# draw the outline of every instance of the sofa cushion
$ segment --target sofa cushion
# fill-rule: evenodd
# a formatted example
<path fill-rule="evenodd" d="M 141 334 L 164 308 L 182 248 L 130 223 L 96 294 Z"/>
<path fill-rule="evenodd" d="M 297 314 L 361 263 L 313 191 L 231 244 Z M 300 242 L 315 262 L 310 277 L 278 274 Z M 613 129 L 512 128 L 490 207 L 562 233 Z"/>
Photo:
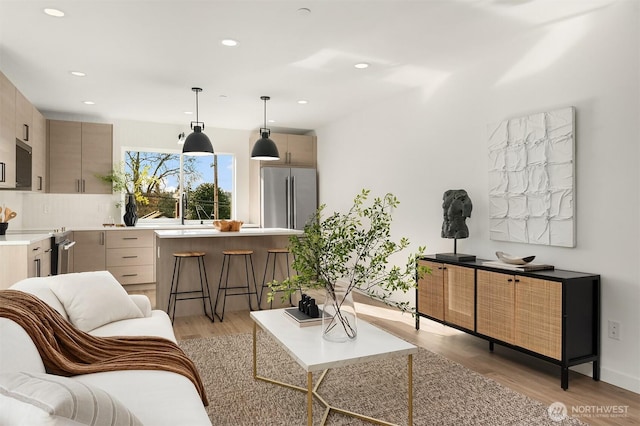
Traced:
<path fill-rule="evenodd" d="M 90 331 L 89 334 L 100 337 L 121 336 L 152 336 L 161 337 L 177 343 L 169 317 L 164 311 L 156 310 L 152 310 L 150 317 L 123 320 L 109 323 Z"/>
<path fill-rule="evenodd" d="M 70 321 L 79 329 L 83 331 L 89 331 L 106 324 L 116 321 L 133 318 L 142 318 L 143 314 L 131 299 L 118 281 L 108 271 L 97 271 L 59 275 L 47 278 L 51 279 L 50 288 L 64 306 Z"/>
<path fill-rule="evenodd" d="M 191 426 L 206 425 L 212 425 L 196 389 L 190 380 L 182 375 L 166 371 L 130 370 L 128 371 L 115 371 L 103 373 L 96 373 L 74 376 L 74 379 L 103 389 L 120 401 L 131 410 L 144 425 L 165 426 L 187 425 Z"/>
<path fill-rule="evenodd" d="M 50 285 L 53 282 L 51 277 L 38 277 L 34 278 L 28 278 L 20 281 L 9 287 L 14 290 L 17 290 L 32 294 L 45 302 L 57 311 L 67 320 L 69 319 L 64 307 L 58 298 L 52 291 Z"/>
<path fill-rule="evenodd" d="M 15 372 L 24 371 L 44 373 L 46 371 L 38 350 L 31 338 L 23 328 L 15 322 L 6 318 L 0 318 L 0 372 Z"/>
<path fill-rule="evenodd" d="M 4 397 L 1 404 L 6 406 L 1 411 L 0 424 L 51 424 L 56 419 L 69 419 L 79 424 L 94 425 L 124 425 L 135 426 L 143 424 L 123 404 L 102 389 L 70 378 L 42 373 L 0 373 L 0 394 Z"/>

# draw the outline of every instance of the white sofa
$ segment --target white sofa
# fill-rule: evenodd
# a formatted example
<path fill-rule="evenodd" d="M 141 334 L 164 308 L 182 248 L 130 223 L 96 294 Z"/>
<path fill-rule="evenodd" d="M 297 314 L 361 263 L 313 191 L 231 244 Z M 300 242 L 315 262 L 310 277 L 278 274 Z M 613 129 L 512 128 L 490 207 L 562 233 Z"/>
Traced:
<path fill-rule="evenodd" d="M 165 312 L 151 309 L 149 298 L 141 295 L 127 295 L 112 275 L 104 271 L 39 278 L 30 278 L 14 284 L 11 288 L 33 294 L 61 313 L 66 319 L 85 327 L 85 331 L 95 336 L 159 336 L 176 342 L 170 320 Z M 212 425 L 194 384 L 182 375 L 166 371 L 148 370 L 131 370 L 106 372 L 80 375 L 59 380 L 76 380 L 90 389 L 98 388 L 106 392 L 108 398 L 118 401 L 136 417 L 142 424 L 151 426 L 166 425 Z M 32 339 L 18 324 L 8 319 L 0 317 L 0 378 L 9 376 L 14 379 L 18 372 L 34 373 L 26 376 L 28 381 L 32 376 L 41 379 L 46 370 Z M 71 425 L 83 424 L 68 419 L 50 410 L 41 418 L 34 417 L 34 407 L 16 397 L 16 393 L 11 394 L 0 382 L 0 424 L 60 424 Z M 86 330 L 97 324 L 101 324 L 97 328 Z M 112 303 L 108 301 L 115 298 L 119 301 Z M 41 411 L 35 410 L 38 416 L 43 415 Z M 100 284 L 92 291 L 95 282 Z M 115 283 L 120 290 L 113 290 Z"/>

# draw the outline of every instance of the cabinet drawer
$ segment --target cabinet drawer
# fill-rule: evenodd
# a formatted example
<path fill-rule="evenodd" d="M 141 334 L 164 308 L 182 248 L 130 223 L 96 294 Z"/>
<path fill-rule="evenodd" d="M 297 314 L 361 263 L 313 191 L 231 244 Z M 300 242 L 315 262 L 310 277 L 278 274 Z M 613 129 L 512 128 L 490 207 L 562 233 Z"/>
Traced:
<path fill-rule="evenodd" d="M 107 269 L 122 285 L 154 282 L 154 269 L 153 265 L 145 265 L 141 266 L 118 266 L 108 267 Z"/>
<path fill-rule="evenodd" d="M 114 248 L 107 250 L 106 263 L 106 267 L 119 266 L 152 265 L 154 261 L 152 248 Z"/>
<path fill-rule="evenodd" d="M 153 240 L 154 230 L 134 230 L 128 231 L 107 231 L 107 242 L 106 244 L 107 248 L 116 248 L 139 247 L 153 247 Z"/>

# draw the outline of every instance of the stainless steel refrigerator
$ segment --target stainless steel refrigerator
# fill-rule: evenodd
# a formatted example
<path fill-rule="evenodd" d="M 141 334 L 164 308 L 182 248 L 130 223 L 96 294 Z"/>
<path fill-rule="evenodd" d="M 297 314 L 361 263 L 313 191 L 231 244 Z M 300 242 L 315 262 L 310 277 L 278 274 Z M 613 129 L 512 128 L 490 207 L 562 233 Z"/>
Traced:
<path fill-rule="evenodd" d="M 296 168 L 262 167 L 261 172 L 261 210 L 262 226 L 266 228 L 286 228 L 302 230 L 305 224 L 317 209 L 317 198 L 316 169 L 310 168 Z"/>

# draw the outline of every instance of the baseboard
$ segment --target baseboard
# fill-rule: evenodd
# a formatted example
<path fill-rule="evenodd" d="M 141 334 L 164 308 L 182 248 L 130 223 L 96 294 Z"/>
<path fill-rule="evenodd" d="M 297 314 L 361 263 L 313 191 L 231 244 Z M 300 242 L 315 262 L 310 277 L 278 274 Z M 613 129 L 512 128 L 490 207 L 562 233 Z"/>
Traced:
<path fill-rule="evenodd" d="M 607 383 L 632 392 L 640 394 L 640 379 L 609 369 L 601 367 L 600 380 Z M 571 367 L 571 370 L 592 378 L 592 367 L 591 363 Z"/>

